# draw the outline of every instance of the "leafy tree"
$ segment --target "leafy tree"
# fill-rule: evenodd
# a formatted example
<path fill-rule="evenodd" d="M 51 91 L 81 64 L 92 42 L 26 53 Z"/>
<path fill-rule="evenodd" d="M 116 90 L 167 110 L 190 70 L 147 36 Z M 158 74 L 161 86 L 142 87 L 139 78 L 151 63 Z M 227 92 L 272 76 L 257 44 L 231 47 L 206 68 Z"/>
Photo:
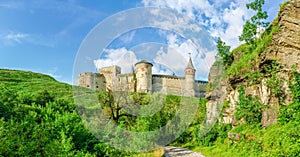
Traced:
<path fill-rule="evenodd" d="M 236 118 L 239 119 L 244 118 L 247 124 L 256 124 L 260 123 L 262 116 L 262 107 L 260 103 L 257 98 L 250 95 L 246 95 L 245 92 L 245 90 L 243 86 L 240 86 L 238 90 L 239 94 L 238 98 L 239 100 L 235 114 Z"/>
<path fill-rule="evenodd" d="M 133 116 L 123 111 L 124 108 L 130 106 L 128 105 L 132 105 L 132 100 L 131 102 L 130 97 L 127 92 L 119 91 L 121 92 L 111 92 L 113 91 L 109 89 L 108 92 L 98 92 L 98 99 L 101 105 L 101 107 L 103 107 L 105 113 L 118 125 L 121 119 L 122 118 L 127 117 L 131 117 Z"/>
<path fill-rule="evenodd" d="M 250 9 L 256 12 L 256 14 L 255 15 L 251 17 L 251 20 L 247 20 L 243 28 L 243 31 L 241 36 L 239 36 L 239 40 L 241 41 L 245 41 L 247 43 L 253 43 L 255 37 L 261 33 L 260 30 L 262 28 L 266 28 L 269 24 L 269 22 L 264 22 L 261 20 L 269 18 L 267 12 L 262 10 L 262 6 L 265 4 L 264 0 L 254 0 L 256 1 L 246 4 L 247 9 Z"/>
<path fill-rule="evenodd" d="M 231 64 L 231 60 L 229 54 L 230 50 L 230 46 L 225 45 L 225 42 L 222 41 L 220 37 L 219 37 L 217 42 L 217 46 L 218 52 L 217 57 L 220 57 L 224 64 L 224 65 L 228 65 Z"/>

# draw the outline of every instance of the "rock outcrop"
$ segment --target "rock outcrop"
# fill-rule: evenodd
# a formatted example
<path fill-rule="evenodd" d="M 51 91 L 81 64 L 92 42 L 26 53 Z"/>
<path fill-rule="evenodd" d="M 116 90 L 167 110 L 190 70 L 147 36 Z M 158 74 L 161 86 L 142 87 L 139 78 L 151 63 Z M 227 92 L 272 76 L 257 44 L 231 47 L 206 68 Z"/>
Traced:
<path fill-rule="evenodd" d="M 268 50 L 266 54 L 266 60 L 276 60 L 280 63 L 284 65 L 284 70 L 291 70 L 292 66 L 297 66 L 297 69 L 299 73 L 300 71 L 300 62 L 299 64 L 300 58 L 300 5 L 300 1 L 298 0 L 291 0 L 291 2 L 282 7 L 279 13 L 278 18 L 278 24 L 276 24 L 280 27 L 280 31 L 273 36 L 273 40 L 272 44 Z"/>
<path fill-rule="evenodd" d="M 229 123 L 236 125 L 239 121 L 235 119 L 234 113 L 237 105 L 239 95 L 238 88 L 241 86 L 245 86 L 245 95 L 251 95 L 257 98 L 261 105 L 265 105 L 265 109 L 262 112 L 262 126 L 267 127 L 277 122 L 277 115 L 281 105 L 287 105 L 291 103 L 292 97 L 289 87 L 290 80 L 292 79 L 291 72 L 293 69 L 298 71 L 300 74 L 300 0 L 292 0 L 284 5 L 281 9 L 276 20 L 272 25 L 279 27 L 279 30 L 274 33 L 272 37 L 272 41 L 267 45 L 264 51 L 259 53 L 258 59 L 255 61 L 256 65 L 254 69 L 262 74 L 260 81 L 249 81 L 247 77 L 241 76 L 236 76 L 216 77 L 220 75 L 220 68 L 218 68 L 216 63 L 211 69 L 209 77 L 209 85 L 214 84 L 217 86 L 207 91 L 206 98 L 208 99 L 207 106 L 207 120 L 211 122 L 220 114 L 224 116 L 218 119 L 225 123 Z M 279 68 L 276 72 L 276 79 L 274 80 L 273 74 L 264 69 L 266 66 L 270 66 L 275 61 Z M 268 85 L 270 81 L 277 81 L 278 85 L 277 87 L 280 93 L 276 95 L 273 88 Z M 233 56 L 234 60 L 233 63 L 236 63 L 240 54 L 238 53 Z"/>

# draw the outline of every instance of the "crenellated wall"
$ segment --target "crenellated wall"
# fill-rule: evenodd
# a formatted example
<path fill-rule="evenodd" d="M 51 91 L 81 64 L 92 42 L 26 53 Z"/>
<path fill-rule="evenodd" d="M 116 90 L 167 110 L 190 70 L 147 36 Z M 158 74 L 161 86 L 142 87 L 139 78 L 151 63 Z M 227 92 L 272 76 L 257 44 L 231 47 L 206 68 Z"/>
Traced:
<path fill-rule="evenodd" d="M 188 96 L 205 97 L 205 93 L 206 87 L 207 82 L 194 80 L 194 70 L 183 77 L 179 76 L 161 75 L 152 75 L 152 64 L 144 60 L 137 63 L 136 66 L 136 72 L 133 72 L 125 74 L 121 74 L 121 68 L 117 66 L 112 66 L 99 69 L 99 73 L 83 73 L 79 75 L 79 86 L 88 87 L 88 88 L 104 90 L 120 91 L 139 92 L 143 93 L 152 92 L 157 92 L 165 94 L 171 94 L 181 96 Z"/>

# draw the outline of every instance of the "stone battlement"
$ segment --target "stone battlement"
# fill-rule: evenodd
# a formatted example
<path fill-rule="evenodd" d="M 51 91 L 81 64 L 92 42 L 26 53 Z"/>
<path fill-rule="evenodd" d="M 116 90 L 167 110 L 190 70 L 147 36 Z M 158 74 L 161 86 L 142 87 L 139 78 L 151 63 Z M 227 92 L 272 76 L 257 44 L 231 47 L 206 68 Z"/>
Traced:
<path fill-rule="evenodd" d="M 106 67 L 99 69 L 99 73 L 93 73 L 89 72 L 81 73 L 78 80 L 78 85 L 81 86 L 93 89 L 105 90 L 120 91 L 125 91 L 146 93 L 151 92 L 157 92 L 165 94 L 181 95 L 188 96 L 205 97 L 206 87 L 207 81 L 195 80 L 195 73 L 196 71 L 193 66 L 191 58 L 190 58 L 187 66 L 185 72 L 185 76 L 161 75 L 156 74 L 152 75 L 152 68 L 153 64 L 148 62 L 145 60 L 139 62 L 135 64 L 135 72 L 133 68 L 130 73 L 125 74 L 121 74 L 121 67 L 117 66 L 112 66 Z"/>

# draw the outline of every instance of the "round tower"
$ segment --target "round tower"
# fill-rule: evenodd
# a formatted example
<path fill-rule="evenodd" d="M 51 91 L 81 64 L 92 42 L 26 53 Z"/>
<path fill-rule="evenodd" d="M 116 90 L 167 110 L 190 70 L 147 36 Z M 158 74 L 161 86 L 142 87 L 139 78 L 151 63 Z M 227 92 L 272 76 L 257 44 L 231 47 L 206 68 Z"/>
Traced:
<path fill-rule="evenodd" d="M 152 70 L 153 64 L 150 64 L 152 63 L 145 61 L 147 60 L 143 60 L 135 64 L 136 70 L 136 91 L 139 92 L 144 93 L 151 92 L 152 90 Z"/>
<path fill-rule="evenodd" d="M 196 71 L 194 67 L 190 56 L 188 64 L 185 70 L 185 79 L 184 92 L 184 96 L 195 96 L 195 91 L 194 87 L 195 79 L 195 73 Z"/>

